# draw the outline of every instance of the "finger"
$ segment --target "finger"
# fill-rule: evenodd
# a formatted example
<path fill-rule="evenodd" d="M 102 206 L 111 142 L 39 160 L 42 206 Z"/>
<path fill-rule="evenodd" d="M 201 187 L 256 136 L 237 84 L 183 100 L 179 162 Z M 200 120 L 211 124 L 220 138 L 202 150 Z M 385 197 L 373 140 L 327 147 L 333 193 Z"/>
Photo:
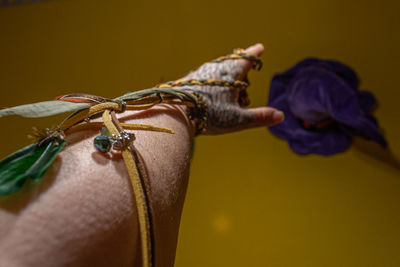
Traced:
<path fill-rule="evenodd" d="M 258 108 L 244 109 L 240 109 L 240 116 L 239 123 L 238 127 L 241 129 L 245 129 L 263 126 L 271 126 L 281 122 L 284 120 L 284 113 L 274 108 L 268 107 L 256 107 Z"/>
<path fill-rule="evenodd" d="M 240 59 L 236 61 L 236 63 L 238 66 L 242 66 L 242 70 L 239 76 L 237 77 L 241 80 L 244 80 L 247 74 L 251 68 L 253 64 L 253 62 L 247 59 Z M 257 57 L 260 57 L 264 51 L 264 47 L 261 43 L 257 43 L 257 44 L 251 46 L 245 49 L 243 52 L 249 54 L 253 55 Z"/>
<path fill-rule="evenodd" d="M 249 47 L 244 50 L 244 53 L 246 53 L 254 55 L 258 57 L 261 56 L 264 50 L 264 48 L 263 44 L 259 43 L 256 44 Z"/>

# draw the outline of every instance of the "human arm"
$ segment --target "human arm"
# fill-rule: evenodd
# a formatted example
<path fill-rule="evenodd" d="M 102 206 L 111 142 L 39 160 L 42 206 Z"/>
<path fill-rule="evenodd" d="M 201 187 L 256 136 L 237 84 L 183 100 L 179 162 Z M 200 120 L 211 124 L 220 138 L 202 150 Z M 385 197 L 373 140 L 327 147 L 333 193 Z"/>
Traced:
<path fill-rule="evenodd" d="M 99 131 L 86 130 L 67 135 L 69 144 L 60 154 L 58 159 L 39 184 L 25 186 L 21 192 L 5 200 L 0 218 L 4 227 L 0 237 L 0 259 L 9 266 L 129 266 L 134 262 L 140 267 L 140 252 L 139 231 L 134 199 L 125 165 L 121 157 L 116 154 L 109 158 L 93 149 L 93 138 Z M 189 173 L 189 166 L 195 126 L 187 117 L 185 108 L 175 106 L 161 105 L 142 112 L 127 112 L 121 115 L 121 120 L 131 123 L 150 124 L 174 130 L 174 134 L 135 131 L 136 138 L 134 144 L 145 166 L 148 178 L 154 226 L 155 242 L 155 258 L 156 266 L 173 266 L 180 219 Z M 199 92 L 206 102 L 209 110 L 207 134 L 218 134 L 258 126 L 269 125 L 277 122 L 284 117 L 270 108 L 243 109 L 238 104 L 239 91 L 223 87 L 199 86 L 181 89 Z M 239 59 L 206 64 L 185 77 L 185 79 L 244 79 L 251 66 L 246 60 Z M 262 51 L 262 45 L 251 47 L 247 52 L 259 55 Z"/>

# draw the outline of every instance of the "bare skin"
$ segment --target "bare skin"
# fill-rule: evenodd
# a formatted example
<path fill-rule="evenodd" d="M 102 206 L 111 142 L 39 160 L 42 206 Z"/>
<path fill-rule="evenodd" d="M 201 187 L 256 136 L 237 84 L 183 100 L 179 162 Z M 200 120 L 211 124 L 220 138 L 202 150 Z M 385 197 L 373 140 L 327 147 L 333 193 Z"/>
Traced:
<path fill-rule="evenodd" d="M 59 157 L 39 183 L 28 183 L 21 191 L 0 200 L 0 266 L 141 266 L 139 231 L 134 198 L 125 165 L 120 155 L 105 156 L 94 149 L 92 141 L 99 131 L 88 131 L 75 132 L 67 136 L 68 146 L 60 153 Z M 176 106 L 160 105 L 143 112 L 126 112 L 119 117 L 126 122 L 150 124 L 174 130 L 175 134 L 137 131 L 134 144 L 145 166 L 149 181 L 155 236 L 155 262 L 157 267 L 166 266 L 173 266 L 177 241 L 179 225 L 189 174 L 191 147 L 194 138 L 195 128 L 194 122 L 189 120 L 184 109 Z M 283 121 L 283 114 L 273 108 L 265 107 L 250 109 L 242 109 L 238 103 L 239 91 L 224 87 L 199 86 L 182 89 L 199 92 L 204 98 L 209 108 L 208 128 L 205 134 L 220 134 L 254 127 L 271 125 Z M 187 75 L 184 79 L 203 79 L 244 80 L 251 66 L 251 62 L 241 59 L 206 64 Z M 259 56 L 263 51 L 263 46 L 259 44 L 248 48 L 246 52 Z"/>

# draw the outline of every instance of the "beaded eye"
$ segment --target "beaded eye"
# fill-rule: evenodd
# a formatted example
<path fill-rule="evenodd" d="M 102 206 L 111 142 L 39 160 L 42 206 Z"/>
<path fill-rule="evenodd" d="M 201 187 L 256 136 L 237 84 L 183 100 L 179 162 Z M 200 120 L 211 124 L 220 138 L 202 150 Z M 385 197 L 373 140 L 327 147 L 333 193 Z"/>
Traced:
<path fill-rule="evenodd" d="M 109 138 L 105 136 L 101 135 L 95 137 L 94 141 L 94 145 L 97 150 L 103 153 L 109 152 L 111 148 L 112 144 Z"/>
<path fill-rule="evenodd" d="M 95 137 L 94 141 L 94 145 L 97 150 L 103 153 L 109 152 L 112 148 L 115 150 L 120 151 L 122 150 L 131 144 L 135 139 L 135 135 L 133 133 L 125 132 L 127 131 L 122 131 L 119 135 L 111 134 L 109 132 L 106 127 L 103 127 L 101 131 L 101 135 Z"/>

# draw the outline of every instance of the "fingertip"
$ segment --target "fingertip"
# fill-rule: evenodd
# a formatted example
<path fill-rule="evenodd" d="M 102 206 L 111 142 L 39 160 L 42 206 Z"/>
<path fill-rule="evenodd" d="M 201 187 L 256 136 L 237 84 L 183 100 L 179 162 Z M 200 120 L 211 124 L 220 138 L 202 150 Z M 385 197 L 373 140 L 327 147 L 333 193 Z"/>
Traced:
<path fill-rule="evenodd" d="M 260 51 L 264 51 L 264 45 L 261 43 L 257 43 L 252 46 L 256 47 L 254 48 Z"/>
<path fill-rule="evenodd" d="M 282 111 L 276 110 L 275 110 L 272 115 L 273 122 L 276 124 L 281 122 L 284 121 L 285 117 L 284 113 Z"/>
<path fill-rule="evenodd" d="M 246 53 L 252 54 L 256 56 L 261 56 L 261 55 L 264 51 L 264 47 L 262 43 L 257 43 L 253 45 L 248 47 L 248 48 L 243 51 Z"/>
<path fill-rule="evenodd" d="M 258 111 L 259 113 L 258 122 L 260 126 L 271 126 L 279 123 L 283 121 L 284 121 L 285 117 L 284 113 L 281 111 L 274 108 L 269 107 L 265 107 L 263 108 L 259 108 Z"/>

